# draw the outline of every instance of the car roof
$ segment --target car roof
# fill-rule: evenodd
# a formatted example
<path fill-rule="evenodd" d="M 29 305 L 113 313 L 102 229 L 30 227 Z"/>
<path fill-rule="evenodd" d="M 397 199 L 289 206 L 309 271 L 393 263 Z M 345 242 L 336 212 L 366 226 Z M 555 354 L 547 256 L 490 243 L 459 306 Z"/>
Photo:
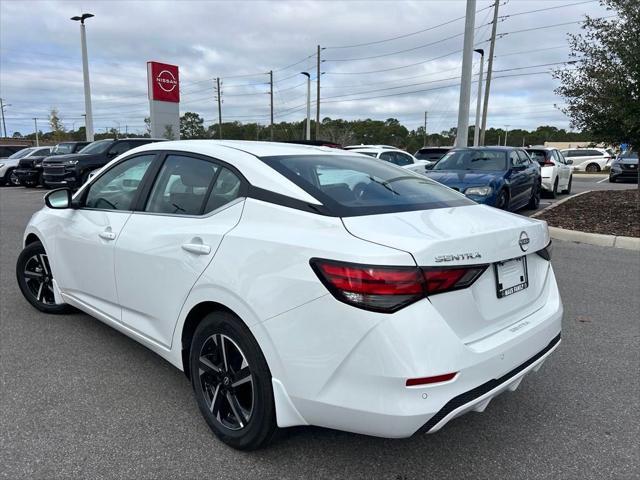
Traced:
<path fill-rule="evenodd" d="M 322 203 L 264 162 L 260 161 L 259 157 L 306 155 L 362 156 L 358 153 L 327 147 L 271 142 L 232 140 L 179 140 L 154 143 L 147 143 L 130 150 L 112 162 L 117 162 L 122 158 L 138 153 L 157 151 L 176 151 L 203 155 L 226 162 L 238 169 L 252 185 L 267 190 L 314 204 Z"/>
<path fill-rule="evenodd" d="M 375 144 L 363 144 L 359 145 L 352 145 L 344 147 L 342 147 L 346 150 L 363 149 L 380 149 L 401 150 L 397 147 L 391 146 L 389 145 Z"/>

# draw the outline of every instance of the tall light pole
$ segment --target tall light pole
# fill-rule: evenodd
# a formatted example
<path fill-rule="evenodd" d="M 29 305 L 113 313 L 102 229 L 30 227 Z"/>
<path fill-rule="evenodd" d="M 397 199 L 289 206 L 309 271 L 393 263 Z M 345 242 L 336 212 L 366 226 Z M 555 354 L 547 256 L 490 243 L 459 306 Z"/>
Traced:
<path fill-rule="evenodd" d="M 6 125 L 6 121 L 4 115 L 4 109 L 7 107 L 11 106 L 11 104 L 4 104 L 2 98 L 0 98 L 0 108 L 4 135 L 5 139 L 7 136 Z"/>
<path fill-rule="evenodd" d="M 90 85 L 86 39 L 85 26 L 84 21 L 89 18 L 94 17 L 94 15 L 89 13 L 84 13 L 80 16 L 75 16 L 70 19 L 74 21 L 80 21 L 81 43 L 83 67 L 84 91 L 85 103 L 86 123 L 85 127 L 86 131 L 86 140 L 92 142 L 94 139 L 94 133 L 92 111 Z"/>
<path fill-rule="evenodd" d="M 472 61 L 474 37 L 475 20 L 476 0 L 467 0 L 466 9 L 466 15 L 463 48 L 463 56 L 460 94 L 457 131 L 455 143 L 456 147 L 466 147 L 468 143 L 468 129 L 471 91 Z"/>
<path fill-rule="evenodd" d="M 484 54 L 484 49 L 477 49 L 473 51 L 475 51 L 481 55 L 480 61 L 480 65 L 478 83 L 478 87 L 477 100 L 475 121 L 474 132 L 474 141 L 473 145 L 478 147 L 479 143 L 480 133 L 481 125 L 480 127 L 481 117 L 481 108 L 482 88 L 483 76 Z"/>
<path fill-rule="evenodd" d="M 508 133 L 510 125 L 505 125 L 505 135 L 504 146 L 507 146 Z"/>
<path fill-rule="evenodd" d="M 305 134 L 306 140 L 311 140 L 310 131 L 310 103 L 311 85 L 310 74 L 307 72 L 301 72 L 301 74 L 307 77 L 307 104 L 306 121 L 306 125 Z"/>
<path fill-rule="evenodd" d="M 36 147 L 40 146 L 39 145 L 39 136 L 37 122 L 37 118 L 35 117 L 33 118 L 35 127 L 35 131 Z"/>
<path fill-rule="evenodd" d="M 492 24 L 492 30 L 488 62 L 486 85 L 485 89 L 483 106 L 482 119 L 480 143 L 481 145 L 485 145 L 485 136 L 487 120 L 488 107 L 493 67 L 493 63 L 496 39 L 498 18 L 498 11 L 500 4 L 500 0 L 495 0 L 494 9 L 494 14 Z"/>

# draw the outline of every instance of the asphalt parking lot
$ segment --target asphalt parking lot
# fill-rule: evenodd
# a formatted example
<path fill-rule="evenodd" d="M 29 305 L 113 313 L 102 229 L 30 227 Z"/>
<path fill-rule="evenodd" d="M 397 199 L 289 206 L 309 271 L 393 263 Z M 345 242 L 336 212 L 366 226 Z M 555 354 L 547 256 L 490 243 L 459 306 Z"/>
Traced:
<path fill-rule="evenodd" d="M 51 317 L 32 309 L 20 294 L 14 278 L 14 264 L 20 249 L 22 232 L 31 214 L 41 206 L 43 191 L 20 188 L 0 188 L 0 478 L 188 478 L 332 478 L 376 478 L 400 480 L 429 478 L 520 479 L 560 478 L 567 479 L 638 479 L 640 450 L 639 325 L 640 256 L 636 252 L 556 242 L 553 261 L 565 307 L 563 343 L 538 372 L 527 376 L 516 393 L 506 393 L 494 400 L 483 414 L 472 413 L 454 420 L 438 433 L 401 440 L 380 439 L 311 427 L 290 429 L 269 449 L 251 453 L 236 452 L 216 440 L 201 417 L 185 376 L 146 348 L 83 313 Z"/>

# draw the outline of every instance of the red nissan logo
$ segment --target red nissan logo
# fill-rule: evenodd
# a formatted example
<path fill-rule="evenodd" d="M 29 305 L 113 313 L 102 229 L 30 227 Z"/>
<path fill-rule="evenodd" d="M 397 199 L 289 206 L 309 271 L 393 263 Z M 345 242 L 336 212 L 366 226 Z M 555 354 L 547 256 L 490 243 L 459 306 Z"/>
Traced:
<path fill-rule="evenodd" d="M 176 87 L 178 83 L 174 75 L 170 71 L 166 70 L 162 70 L 156 77 L 156 81 L 159 87 L 165 92 L 169 93 L 173 91 Z"/>

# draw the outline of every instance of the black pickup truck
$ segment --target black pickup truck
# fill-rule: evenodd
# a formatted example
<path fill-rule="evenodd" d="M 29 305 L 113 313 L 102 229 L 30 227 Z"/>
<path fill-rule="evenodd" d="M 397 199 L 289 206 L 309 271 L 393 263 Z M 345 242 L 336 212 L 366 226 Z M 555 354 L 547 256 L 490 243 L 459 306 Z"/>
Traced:
<path fill-rule="evenodd" d="M 43 184 L 48 187 L 67 186 L 73 189 L 78 188 L 87 180 L 90 173 L 102 167 L 114 158 L 131 149 L 149 143 L 163 141 L 163 139 L 141 138 L 125 138 L 123 139 L 116 139 L 98 140 L 83 148 L 81 152 L 65 155 L 59 155 L 46 158 L 43 162 Z"/>
<path fill-rule="evenodd" d="M 43 164 L 43 160 L 47 157 L 38 156 L 20 159 L 14 173 L 19 180 L 21 185 L 29 187 L 35 187 L 42 184 Z M 73 153 L 77 153 L 91 142 L 79 141 L 77 142 L 62 142 L 53 147 L 50 155 L 61 155 Z"/>

